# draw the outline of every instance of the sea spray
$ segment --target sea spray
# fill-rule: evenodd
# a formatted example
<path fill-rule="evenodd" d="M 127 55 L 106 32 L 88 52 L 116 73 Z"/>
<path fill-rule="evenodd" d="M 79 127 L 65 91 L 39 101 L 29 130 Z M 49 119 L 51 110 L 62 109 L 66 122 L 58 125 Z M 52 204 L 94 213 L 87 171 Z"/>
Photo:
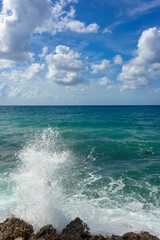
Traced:
<path fill-rule="evenodd" d="M 140 181 L 135 177 L 129 176 L 127 170 L 120 174 L 115 168 L 116 174 L 110 176 L 107 166 L 108 162 L 105 162 L 105 167 L 99 163 L 100 159 L 96 158 L 94 155 L 95 148 L 91 148 L 90 153 L 85 157 L 77 152 L 77 155 L 71 151 L 66 142 L 61 138 L 61 134 L 49 128 L 40 133 L 37 133 L 33 138 L 28 141 L 24 147 L 18 152 L 19 163 L 16 172 L 11 176 L 16 185 L 14 189 L 16 207 L 14 214 L 32 224 L 36 230 L 46 224 L 52 224 L 60 232 L 70 220 L 79 217 L 88 224 L 92 234 L 100 234 L 107 235 L 116 234 L 120 235 L 130 231 L 138 232 L 143 231 L 147 231 L 160 237 L 159 217 L 160 211 L 158 197 L 159 188 L 150 184 L 145 178 Z"/>
<path fill-rule="evenodd" d="M 67 222 L 65 215 L 61 209 L 61 206 L 64 199 L 63 190 L 61 184 L 61 180 L 63 177 L 64 168 L 69 164 L 70 158 L 70 154 L 68 150 L 61 151 L 57 148 L 56 144 L 56 140 L 58 137 L 58 133 L 53 131 L 49 128 L 50 129 L 44 130 L 42 134 L 38 134 L 32 141 L 27 143 L 25 147 L 21 150 L 18 155 L 19 160 L 18 170 L 12 175 L 15 182 L 16 186 L 14 190 L 17 206 L 14 214 L 19 217 L 31 223 L 37 229 L 42 226 L 46 224 L 52 223 L 60 232 Z"/>

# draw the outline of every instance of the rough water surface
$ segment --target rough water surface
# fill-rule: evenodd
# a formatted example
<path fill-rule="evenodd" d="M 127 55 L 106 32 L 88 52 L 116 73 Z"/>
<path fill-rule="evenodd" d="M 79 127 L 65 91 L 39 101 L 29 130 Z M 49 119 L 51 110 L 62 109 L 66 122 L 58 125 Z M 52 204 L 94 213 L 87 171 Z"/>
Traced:
<path fill-rule="evenodd" d="M 160 106 L 104 107 L 85 107 L 0 107 L 0 190 L 0 203 L 1 221 L 11 214 L 21 218 L 33 225 L 35 230 L 47 224 L 52 224 L 59 232 L 72 220 L 79 217 L 85 221 L 93 234 L 114 234 L 121 235 L 130 231 L 136 232 L 147 231 L 160 238 L 160 164 Z"/>

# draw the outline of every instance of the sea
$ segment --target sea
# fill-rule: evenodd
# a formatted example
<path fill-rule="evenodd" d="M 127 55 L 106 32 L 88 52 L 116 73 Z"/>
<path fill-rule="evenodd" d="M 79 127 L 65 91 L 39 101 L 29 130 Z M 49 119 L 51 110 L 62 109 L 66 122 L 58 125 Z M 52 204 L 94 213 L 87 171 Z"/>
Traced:
<path fill-rule="evenodd" d="M 101 234 L 107 236 L 112 234 L 119 235 L 132 231 L 137 233 L 141 231 L 147 231 L 160 238 L 160 106 L 0 106 L 0 222 L 10 216 L 16 216 L 32 224 L 36 232 L 41 227 L 47 224 L 51 224 L 60 232 L 72 220 L 79 216 L 87 224 L 92 234 Z"/>

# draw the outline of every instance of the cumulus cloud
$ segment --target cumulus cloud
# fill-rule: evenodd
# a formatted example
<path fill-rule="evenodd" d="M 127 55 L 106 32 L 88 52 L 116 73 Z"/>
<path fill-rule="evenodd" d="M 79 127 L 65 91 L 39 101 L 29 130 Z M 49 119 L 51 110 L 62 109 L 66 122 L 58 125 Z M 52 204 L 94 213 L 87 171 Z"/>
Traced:
<path fill-rule="evenodd" d="M 57 46 L 54 54 L 50 54 L 46 56 L 46 61 L 48 65 L 48 71 L 47 78 L 51 81 L 49 82 L 54 82 L 61 85 L 67 85 L 65 86 L 74 85 L 87 82 L 83 79 L 81 73 L 86 71 L 88 69 L 84 66 L 83 62 L 80 59 L 80 54 L 76 52 L 75 52 L 68 47 L 66 46 L 60 45 L 58 46 Z"/>
<path fill-rule="evenodd" d="M 101 64 L 93 64 L 91 65 L 92 71 L 91 73 L 94 74 L 106 72 L 108 69 L 108 68 L 110 61 L 105 59 L 103 60 L 102 60 Z"/>
<path fill-rule="evenodd" d="M 109 77 L 103 77 L 101 78 L 100 78 L 99 82 L 100 83 L 98 84 L 103 86 L 111 84 L 111 80 L 109 79 L 107 78 Z"/>
<path fill-rule="evenodd" d="M 29 41 L 36 28 L 42 24 L 45 18 L 47 18 L 51 13 L 51 5 L 49 1 L 45 0 L 22 0 L 24 1 L 16 0 L 18 1 L 10 0 L 3 0 L 3 4 L 2 11 L 0 15 L 0 58 L 5 59 L 11 60 L 17 62 L 23 62 L 32 57 L 32 49 L 30 45 L 29 46 Z"/>
<path fill-rule="evenodd" d="M 113 59 L 115 64 L 118 65 L 122 65 L 123 64 L 123 60 L 121 56 L 122 55 L 116 55 Z"/>
<path fill-rule="evenodd" d="M 60 0 L 54 3 L 50 0 L 15 0 L 3 0 L 2 9 L 0 16 L 0 59 L 8 61 L 8 65 L 12 61 L 18 63 L 24 62 L 29 59 L 33 59 L 32 48 L 29 43 L 31 36 L 35 33 L 40 33 L 47 32 L 53 35 L 57 33 L 69 29 L 76 32 L 81 33 L 98 32 L 98 25 L 95 23 L 89 24 L 88 27 L 85 23 L 75 20 L 75 10 L 72 5 L 69 11 L 65 9 L 68 4 L 76 3 L 76 0 Z"/>
<path fill-rule="evenodd" d="M 44 70 L 45 64 L 42 64 L 34 63 L 28 67 L 25 71 L 17 70 L 13 70 L 9 72 L 7 71 L 5 71 L 1 73 L 1 77 L 4 79 L 11 80 L 15 82 L 25 82 L 29 80 L 34 80 L 38 79 L 39 81 L 40 77 L 41 79 L 42 73 L 43 68 Z"/>
<path fill-rule="evenodd" d="M 66 28 L 71 29 L 69 30 L 74 31 L 78 33 L 97 33 L 99 28 L 99 27 L 96 23 L 90 24 L 87 26 L 86 27 L 85 23 L 75 20 L 71 20 L 66 24 Z"/>
<path fill-rule="evenodd" d="M 155 27 L 147 30 L 143 32 L 138 42 L 138 47 L 136 51 L 136 56 L 129 61 L 128 63 L 124 64 L 122 68 L 122 72 L 119 74 L 118 79 L 119 80 L 123 82 L 123 86 L 120 90 L 133 89 L 142 89 L 149 86 L 154 79 L 155 79 L 157 75 L 160 75 L 160 73 L 157 69 L 160 63 L 160 30 L 159 30 Z"/>

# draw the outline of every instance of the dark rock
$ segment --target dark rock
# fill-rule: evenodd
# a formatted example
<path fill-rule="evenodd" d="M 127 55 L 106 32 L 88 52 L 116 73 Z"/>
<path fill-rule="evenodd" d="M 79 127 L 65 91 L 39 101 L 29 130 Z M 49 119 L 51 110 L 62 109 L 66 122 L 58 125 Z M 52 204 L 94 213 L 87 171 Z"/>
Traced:
<path fill-rule="evenodd" d="M 47 225 L 43 227 L 42 227 L 37 234 L 31 237 L 30 240 L 39 240 L 43 239 L 46 240 L 50 240 L 51 236 L 54 236 L 56 233 L 56 229 L 54 229 L 52 225 Z"/>
<path fill-rule="evenodd" d="M 142 232 L 139 234 L 135 234 L 137 233 L 129 232 L 131 233 L 127 233 L 122 236 L 122 240 L 158 240 L 158 238 L 152 235 L 147 232 Z"/>
<path fill-rule="evenodd" d="M 72 237 L 61 235 L 57 235 L 53 236 L 50 236 L 52 237 L 48 240 L 83 240 L 83 238 L 76 238 L 78 237 L 74 238 L 76 237 Z"/>
<path fill-rule="evenodd" d="M 140 236 L 141 234 L 141 239 L 144 240 L 160 240 L 158 238 L 150 234 L 148 233 L 150 232 L 141 232 Z"/>
<path fill-rule="evenodd" d="M 28 224 L 22 220 L 21 220 L 17 218 L 11 217 L 12 218 L 7 218 L 4 222 L 0 224 L 0 240 L 13 240 L 20 237 L 25 239 L 26 240 L 30 237 L 29 236 L 33 233 L 33 227 L 29 224 Z"/>
<path fill-rule="evenodd" d="M 104 236 L 100 235 L 96 235 L 89 238 L 91 239 L 88 240 L 105 240 Z"/>
<path fill-rule="evenodd" d="M 122 240 L 122 237 L 121 237 L 117 235 L 113 235 L 106 240 Z"/>
<path fill-rule="evenodd" d="M 149 150 L 145 150 L 144 153 L 146 155 L 151 155 L 153 153 Z"/>
<path fill-rule="evenodd" d="M 83 222 L 80 218 L 76 218 L 76 219 L 69 223 L 66 228 L 62 231 L 62 235 L 63 237 L 80 238 L 86 238 L 90 237 L 90 234 L 89 229 L 86 223 Z"/>

